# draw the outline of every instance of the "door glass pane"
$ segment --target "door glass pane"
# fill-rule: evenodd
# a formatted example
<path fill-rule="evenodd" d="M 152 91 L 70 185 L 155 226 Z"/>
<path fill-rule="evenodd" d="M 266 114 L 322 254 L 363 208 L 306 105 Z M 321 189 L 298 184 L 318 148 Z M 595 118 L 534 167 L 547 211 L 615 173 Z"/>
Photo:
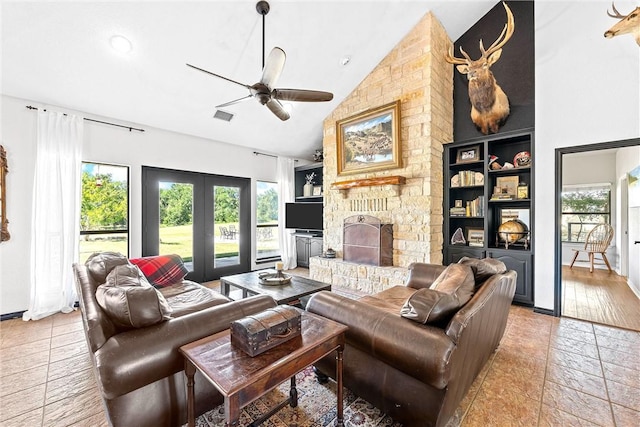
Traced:
<path fill-rule="evenodd" d="M 240 234 L 245 231 L 239 228 L 239 221 L 240 215 L 239 204 L 240 188 L 227 186 L 214 186 L 213 191 L 214 211 L 213 209 L 214 239 L 214 268 L 218 268 L 233 265 L 239 264 L 239 250 Z"/>
<path fill-rule="evenodd" d="M 89 256 L 95 252 L 109 251 L 118 252 L 128 257 L 129 238 L 128 225 L 128 167 L 106 164 L 82 162 L 82 192 L 80 222 L 79 262 L 84 263 Z"/>
<path fill-rule="evenodd" d="M 193 271 L 193 184 L 167 182 L 159 181 L 159 188 L 159 254 L 161 255 L 176 254 L 180 255 L 189 271 Z"/>
<path fill-rule="evenodd" d="M 278 237 L 278 199 L 277 184 L 269 182 L 257 181 L 256 208 L 257 227 L 256 234 L 256 257 L 257 261 L 280 257 L 280 253 Z"/>

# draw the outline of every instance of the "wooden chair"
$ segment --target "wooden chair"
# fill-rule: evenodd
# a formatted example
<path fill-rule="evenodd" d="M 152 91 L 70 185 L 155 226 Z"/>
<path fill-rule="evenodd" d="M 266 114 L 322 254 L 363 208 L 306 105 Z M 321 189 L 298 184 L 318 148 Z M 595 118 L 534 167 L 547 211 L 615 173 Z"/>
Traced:
<path fill-rule="evenodd" d="M 586 252 L 588 256 L 588 260 L 585 261 L 590 263 L 590 272 L 593 272 L 594 264 L 603 264 L 595 262 L 595 255 L 600 254 L 610 273 L 613 272 L 605 253 L 614 235 L 614 230 L 612 226 L 608 224 L 600 224 L 592 229 L 587 236 L 584 249 L 573 249 L 575 254 L 571 263 L 570 268 L 572 268 L 577 259 L 580 252 Z M 586 260 L 577 260 L 581 262 Z"/>

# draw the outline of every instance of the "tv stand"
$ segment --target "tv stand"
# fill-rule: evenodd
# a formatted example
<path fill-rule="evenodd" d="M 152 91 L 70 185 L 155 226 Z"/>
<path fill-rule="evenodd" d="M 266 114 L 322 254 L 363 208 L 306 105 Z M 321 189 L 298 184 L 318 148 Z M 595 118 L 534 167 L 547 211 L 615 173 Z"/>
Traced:
<path fill-rule="evenodd" d="M 301 233 L 295 232 L 295 236 L 297 259 L 297 266 L 309 268 L 309 261 L 310 257 L 322 255 L 323 245 L 323 235 L 317 236 L 310 232 L 306 233 Z"/>

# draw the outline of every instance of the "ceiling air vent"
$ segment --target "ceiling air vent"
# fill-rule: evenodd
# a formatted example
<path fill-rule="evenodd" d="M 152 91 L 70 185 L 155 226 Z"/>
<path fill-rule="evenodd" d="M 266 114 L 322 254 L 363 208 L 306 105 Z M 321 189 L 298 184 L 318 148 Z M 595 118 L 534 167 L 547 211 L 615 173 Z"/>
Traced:
<path fill-rule="evenodd" d="M 213 117 L 221 120 L 229 122 L 234 116 L 233 114 L 220 110 L 216 110 L 216 111 Z"/>

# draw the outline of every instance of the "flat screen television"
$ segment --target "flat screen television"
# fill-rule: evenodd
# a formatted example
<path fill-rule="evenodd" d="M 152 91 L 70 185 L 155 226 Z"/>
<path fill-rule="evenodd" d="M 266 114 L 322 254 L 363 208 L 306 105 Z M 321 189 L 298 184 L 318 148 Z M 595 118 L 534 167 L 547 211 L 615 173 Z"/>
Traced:
<path fill-rule="evenodd" d="M 322 232 L 323 228 L 323 203 L 316 203 L 300 202 L 298 203 L 286 203 L 285 208 L 285 227 L 289 229 L 295 229 L 303 231 L 312 231 Z"/>

